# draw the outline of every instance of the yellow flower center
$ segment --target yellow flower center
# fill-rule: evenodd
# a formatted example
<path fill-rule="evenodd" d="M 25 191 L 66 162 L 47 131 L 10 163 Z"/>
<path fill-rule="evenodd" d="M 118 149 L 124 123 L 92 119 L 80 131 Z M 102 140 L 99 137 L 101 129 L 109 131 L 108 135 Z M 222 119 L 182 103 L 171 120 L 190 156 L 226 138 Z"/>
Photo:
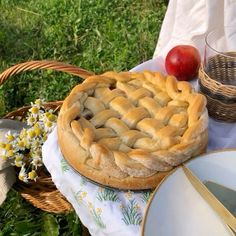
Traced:
<path fill-rule="evenodd" d="M 33 117 L 29 117 L 29 119 L 28 119 L 30 123 L 34 123 L 35 122 L 35 118 Z"/>
<path fill-rule="evenodd" d="M 36 172 L 33 170 L 32 171 L 28 173 L 28 175 L 29 179 L 34 180 L 37 176 Z"/>
<path fill-rule="evenodd" d="M 7 143 L 5 146 L 5 150 L 9 151 L 10 150 L 12 149 L 12 144 Z"/>
<path fill-rule="evenodd" d="M 8 134 L 10 135 L 7 135 L 7 140 L 10 142 L 14 140 L 14 136 L 12 134 Z"/>
<path fill-rule="evenodd" d="M 15 166 L 18 167 L 22 167 L 22 162 L 18 161 L 15 161 Z"/>
<path fill-rule="evenodd" d="M 18 155 L 15 157 L 15 161 L 17 162 L 22 161 L 22 156 Z"/>
<path fill-rule="evenodd" d="M 23 138 L 27 136 L 27 130 L 25 128 L 21 131 L 20 136 L 20 138 Z"/>
<path fill-rule="evenodd" d="M 33 114 L 37 114 L 39 112 L 39 108 L 37 107 L 33 107 L 32 106 L 31 111 Z"/>
<path fill-rule="evenodd" d="M 18 141 L 18 145 L 20 148 L 24 148 L 26 143 L 25 140 L 26 139 L 23 139 Z"/>
<path fill-rule="evenodd" d="M 53 114 L 49 114 L 48 116 L 48 120 L 52 122 L 56 121 L 56 116 Z"/>
<path fill-rule="evenodd" d="M 14 154 L 13 150 L 8 150 L 7 155 L 8 157 L 12 157 Z"/>
<path fill-rule="evenodd" d="M 28 134 L 30 138 L 34 138 L 36 135 L 35 131 L 34 130 L 30 130 L 29 129 Z"/>
<path fill-rule="evenodd" d="M 42 131 L 39 127 L 35 127 L 34 130 L 34 131 L 37 137 L 38 136 L 42 133 Z"/>
<path fill-rule="evenodd" d="M 53 122 L 47 121 L 45 125 L 47 126 L 45 127 L 52 127 L 52 123 Z"/>
<path fill-rule="evenodd" d="M 42 102 L 41 101 L 40 99 L 37 99 L 35 102 L 36 105 L 40 106 Z"/>
<path fill-rule="evenodd" d="M 18 178 L 20 179 L 18 180 L 24 181 L 24 175 L 20 174 L 19 174 Z"/>

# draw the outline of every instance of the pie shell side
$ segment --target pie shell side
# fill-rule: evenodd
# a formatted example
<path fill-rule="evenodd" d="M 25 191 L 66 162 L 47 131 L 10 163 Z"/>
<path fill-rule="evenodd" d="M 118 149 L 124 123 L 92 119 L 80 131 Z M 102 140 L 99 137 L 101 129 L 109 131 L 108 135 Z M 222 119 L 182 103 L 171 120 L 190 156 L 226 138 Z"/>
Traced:
<path fill-rule="evenodd" d="M 81 161 L 80 156 L 76 147 L 71 144 L 71 140 L 67 137 L 67 133 L 63 131 L 60 125 L 57 126 L 58 139 L 59 145 L 62 153 L 65 159 L 69 164 L 71 166 L 81 175 L 91 180 L 92 181 L 102 185 L 122 190 L 137 190 L 154 189 L 160 182 L 164 177 L 172 172 L 174 168 L 172 170 L 163 172 L 158 172 L 150 177 L 142 178 L 138 178 L 129 176 L 123 179 L 120 179 L 109 176 L 100 170 L 94 169 Z M 207 129 L 201 135 L 201 143 L 198 150 L 194 154 L 195 157 L 205 152 L 207 147 Z M 60 122 L 60 119 L 57 121 Z"/>

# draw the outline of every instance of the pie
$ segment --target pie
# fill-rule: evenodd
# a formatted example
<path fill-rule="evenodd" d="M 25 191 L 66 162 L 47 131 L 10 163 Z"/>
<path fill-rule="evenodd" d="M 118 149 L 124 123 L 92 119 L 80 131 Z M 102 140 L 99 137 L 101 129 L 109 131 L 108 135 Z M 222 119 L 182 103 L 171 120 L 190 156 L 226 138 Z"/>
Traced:
<path fill-rule="evenodd" d="M 206 148 L 208 139 L 208 114 L 206 108 L 206 100 L 204 96 L 194 91 L 189 83 L 184 81 L 179 82 L 172 76 L 164 76 L 158 72 L 146 71 L 142 72 L 107 72 L 103 74 L 90 76 L 81 84 L 74 87 L 69 95 L 65 100 L 59 113 L 57 129 L 59 146 L 64 157 L 71 166 L 82 175 L 97 183 L 107 186 L 123 189 L 147 189 L 156 187 L 163 177 L 175 167 L 192 157 L 204 152 Z"/>

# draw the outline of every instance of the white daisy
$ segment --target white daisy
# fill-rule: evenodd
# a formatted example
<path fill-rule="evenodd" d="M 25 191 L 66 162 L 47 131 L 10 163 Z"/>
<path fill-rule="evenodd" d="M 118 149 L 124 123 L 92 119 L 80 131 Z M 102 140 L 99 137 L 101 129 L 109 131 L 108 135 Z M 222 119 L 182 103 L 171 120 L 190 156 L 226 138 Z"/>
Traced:
<path fill-rule="evenodd" d="M 32 162 L 31 160 L 31 164 L 35 167 L 36 170 L 38 166 L 39 167 L 43 165 L 42 160 L 40 157 L 36 156 L 34 156 Z"/>
<path fill-rule="evenodd" d="M 14 141 L 17 135 L 12 133 L 11 131 L 8 131 L 5 136 L 8 141 L 9 142 L 10 142 Z"/>
<path fill-rule="evenodd" d="M 21 169 L 19 173 L 18 178 L 22 181 L 27 183 L 28 181 L 27 173 L 26 172 L 25 165 L 23 165 L 22 164 Z"/>
<path fill-rule="evenodd" d="M 27 118 L 27 125 L 32 126 L 37 122 L 37 120 L 35 116 L 29 115 Z"/>

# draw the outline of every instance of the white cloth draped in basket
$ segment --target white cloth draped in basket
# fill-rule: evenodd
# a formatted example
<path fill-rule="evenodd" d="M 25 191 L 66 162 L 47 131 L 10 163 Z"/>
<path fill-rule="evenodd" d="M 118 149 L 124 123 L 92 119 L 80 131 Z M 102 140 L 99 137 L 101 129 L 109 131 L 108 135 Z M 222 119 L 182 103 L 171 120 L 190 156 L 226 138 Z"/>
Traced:
<path fill-rule="evenodd" d="M 10 161 L 6 160 L 1 157 L 3 151 L 0 147 L 0 205 L 3 203 L 7 196 L 7 194 L 10 189 L 14 183 L 16 179 L 15 174 L 15 170 Z M 0 119 L 0 142 L 6 142 L 6 140 L 5 136 L 8 131 L 10 131 L 14 133 L 18 133 L 24 126 L 25 128 L 25 124 L 19 121 L 10 120 L 6 119 Z"/>

